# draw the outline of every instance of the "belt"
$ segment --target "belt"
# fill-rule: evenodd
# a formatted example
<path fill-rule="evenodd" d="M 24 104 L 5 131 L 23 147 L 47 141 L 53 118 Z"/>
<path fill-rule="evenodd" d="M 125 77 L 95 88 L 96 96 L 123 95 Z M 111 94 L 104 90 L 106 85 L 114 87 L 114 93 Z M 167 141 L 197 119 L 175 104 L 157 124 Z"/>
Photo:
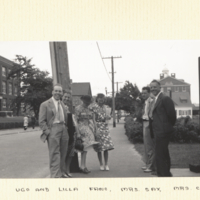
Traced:
<path fill-rule="evenodd" d="M 148 121 L 150 120 L 144 119 L 142 120 L 144 121 Z"/>

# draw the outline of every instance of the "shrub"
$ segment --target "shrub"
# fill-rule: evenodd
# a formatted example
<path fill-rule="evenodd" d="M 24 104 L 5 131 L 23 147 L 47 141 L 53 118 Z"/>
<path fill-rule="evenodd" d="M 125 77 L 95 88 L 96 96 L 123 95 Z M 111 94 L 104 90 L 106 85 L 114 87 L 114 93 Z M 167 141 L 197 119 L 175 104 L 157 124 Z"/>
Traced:
<path fill-rule="evenodd" d="M 171 135 L 170 140 L 170 142 L 177 143 L 200 143 L 200 131 L 199 124 L 193 121 L 192 120 L 191 118 L 187 117 L 184 117 L 177 119 L 176 123 L 174 127 L 174 131 Z M 134 143 L 139 143 L 143 142 L 143 134 L 142 123 L 138 122 L 136 122 L 133 120 L 133 116 L 130 115 L 125 118 L 125 125 L 124 125 L 126 132 L 125 134 L 127 135 L 128 139 Z"/>
<path fill-rule="evenodd" d="M 127 116 L 125 119 L 125 126 L 124 124 L 126 132 L 125 134 L 127 135 L 128 139 L 134 143 L 142 143 L 143 141 L 143 135 L 142 124 L 138 122 L 136 122 L 134 121 L 132 116 Z"/>

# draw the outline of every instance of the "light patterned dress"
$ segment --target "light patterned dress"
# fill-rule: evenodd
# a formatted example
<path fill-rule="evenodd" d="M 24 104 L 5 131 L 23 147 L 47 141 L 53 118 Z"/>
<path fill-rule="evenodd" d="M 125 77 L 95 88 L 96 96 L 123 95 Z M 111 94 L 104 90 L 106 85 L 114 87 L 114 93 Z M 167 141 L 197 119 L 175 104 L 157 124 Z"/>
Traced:
<path fill-rule="evenodd" d="M 89 109 L 85 107 L 81 104 L 75 108 L 75 115 L 77 122 L 77 126 L 79 130 L 80 136 L 81 139 L 83 140 L 84 150 L 85 151 L 90 147 L 99 142 L 96 142 L 95 139 L 94 134 L 95 130 L 93 120 L 93 114 Z"/>
<path fill-rule="evenodd" d="M 110 150 L 114 149 L 114 145 L 110 136 L 109 131 L 108 125 L 106 121 L 107 118 L 106 113 L 106 106 L 104 105 L 101 107 L 96 103 L 89 108 L 95 113 L 95 119 L 97 126 L 97 132 L 95 136 L 95 140 L 100 143 L 94 146 L 94 150 L 97 152 L 105 151 L 106 150 Z"/>

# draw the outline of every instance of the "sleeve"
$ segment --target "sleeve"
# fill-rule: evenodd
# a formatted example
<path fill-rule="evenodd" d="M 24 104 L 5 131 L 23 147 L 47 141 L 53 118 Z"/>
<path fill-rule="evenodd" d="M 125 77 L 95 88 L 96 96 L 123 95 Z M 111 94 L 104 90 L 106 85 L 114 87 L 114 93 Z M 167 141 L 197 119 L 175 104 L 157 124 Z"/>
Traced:
<path fill-rule="evenodd" d="M 176 121 L 176 113 L 173 101 L 172 100 L 170 97 L 167 96 L 163 98 L 163 104 L 169 120 L 172 124 L 174 127 L 174 125 Z"/>
<path fill-rule="evenodd" d="M 39 124 L 40 128 L 44 131 L 43 132 L 48 130 L 47 121 L 47 116 L 46 118 L 47 113 L 45 112 L 47 112 L 46 107 L 44 103 L 42 103 L 40 107 L 39 114 Z"/>

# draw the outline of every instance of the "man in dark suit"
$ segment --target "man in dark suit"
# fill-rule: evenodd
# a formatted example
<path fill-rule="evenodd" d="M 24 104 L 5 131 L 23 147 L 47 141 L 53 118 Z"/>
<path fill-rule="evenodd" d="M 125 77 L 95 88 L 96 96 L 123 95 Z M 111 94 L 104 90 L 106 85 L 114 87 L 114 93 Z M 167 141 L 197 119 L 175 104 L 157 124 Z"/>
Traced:
<path fill-rule="evenodd" d="M 61 98 L 63 94 L 63 90 L 61 85 L 60 84 L 56 84 L 53 88 L 52 95 L 54 96 L 48 100 L 44 102 L 40 105 L 39 118 L 39 125 L 43 132 L 41 136 L 41 139 L 44 143 L 47 139 L 48 144 L 50 164 L 50 170 L 51 178 L 68 178 L 68 177 L 65 173 L 66 170 L 65 161 L 66 156 L 68 147 L 68 142 L 69 138 L 66 124 L 67 122 L 67 110 L 64 105 L 62 101 L 60 101 Z"/>
<path fill-rule="evenodd" d="M 150 109 L 149 116 L 151 120 L 153 133 L 155 138 L 155 155 L 156 163 L 157 175 L 160 177 L 168 177 L 172 176 L 171 172 L 170 171 L 170 157 L 168 148 L 170 136 L 173 131 L 173 127 L 176 121 L 176 114 L 173 101 L 172 101 L 170 97 L 164 95 L 161 91 L 160 83 L 158 81 L 154 80 L 150 83 L 150 88 L 152 93 L 155 97 L 153 104 Z"/>

